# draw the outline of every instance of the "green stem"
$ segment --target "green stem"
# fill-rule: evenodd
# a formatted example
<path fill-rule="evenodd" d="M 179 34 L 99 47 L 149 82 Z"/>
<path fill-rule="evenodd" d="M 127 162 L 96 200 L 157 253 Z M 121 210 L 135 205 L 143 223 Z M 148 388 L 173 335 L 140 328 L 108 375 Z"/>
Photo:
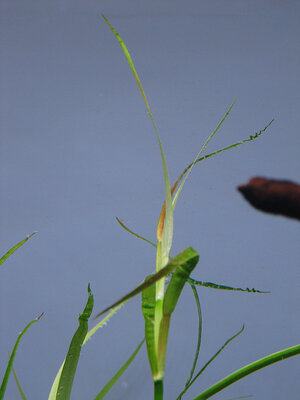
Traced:
<path fill-rule="evenodd" d="M 163 380 L 157 380 L 155 381 L 154 382 L 154 400 L 163 400 Z"/>

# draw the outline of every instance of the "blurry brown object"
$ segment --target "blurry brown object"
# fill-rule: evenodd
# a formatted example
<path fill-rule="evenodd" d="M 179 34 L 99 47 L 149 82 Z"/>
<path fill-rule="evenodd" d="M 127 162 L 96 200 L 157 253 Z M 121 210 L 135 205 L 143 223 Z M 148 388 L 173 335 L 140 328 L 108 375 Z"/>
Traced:
<path fill-rule="evenodd" d="M 245 185 L 238 186 L 238 189 L 250 204 L 259 210 L 270 213 L 283 215 L 287 217 L 294 218 L 300 220 L 300 185 L 290 181 L 271 179 L 260 177 L 254 177 Z"/>

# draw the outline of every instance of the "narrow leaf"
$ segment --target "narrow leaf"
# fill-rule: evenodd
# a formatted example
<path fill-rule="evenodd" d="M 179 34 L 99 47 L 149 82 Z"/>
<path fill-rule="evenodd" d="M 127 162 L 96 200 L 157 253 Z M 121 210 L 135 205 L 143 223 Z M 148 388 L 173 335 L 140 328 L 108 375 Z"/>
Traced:
<path fill-rule="evenodd" d="M 22 399 L 23 400 L 27 400 L 25 395 L 22 389 L 19 381 L 15 372 L 14 368 L 12 366 L 12 371 L 16 384 L 17 387 L 20 395 Z"/>
<path fill-rule="evenodd" d="M 79 326 L 74 335 L 71 342 L 62 371 L 58 387 L 56 399 L 59 400 L 70 400 L 71 391 L 76 370 L 81 350 L 81 347 L 87 333 L 88 329 L 88 321 L 92 311 L 93 307 L 93 296 L 89 285 L 88 287 L 88 299 L 83 313 L 79 315 Z"/>
<path fill-rule="evenodd" d="M 8 381 L 13 364 L 14 359 L 20 342 L 23 336 L 29 328 L 30 326 L 36 322 L 41 318 L 43 314 L 40 315 L 40 316 L 30 322 L 23 330 L 19 335 L 16 342 L 10 357 L 8 363 L 3 379 L 2 383 L 0 387 L 0 400 L 2 400 L 4 397 L 5 392 Z"/>
<path fill-rule="evenodd" d="M 262 358 L 234 372 L 218 382 L 194 398 L 193 400 L 205 400 L 213 396 L 227 387 L 250 374 L 255 372 L 274 363 L 279 362 L 290 357 L 295 356 L 300 354 L 300 344 L 292 347 L 277 352 Z"/>
<path fill-rule="evenodd" d="M 274 119 L 272 119 L 263 129 L 253 135 L 250 135 L 250 137 L 246 139 L 240 141 L 211 153 L 204 156 L 198 158 L 193 162 L 186 167 L 181 174 L 177 180 L 174 185 L 178 185 L 178 184 L 189 170 L 197 163 L 209 158 L 222 152 L 230 149 L 235 148 L 245 143 L 250 142 L 254 140 L 264 133 L 268 128 L 274 121 Z"/>
<path fill-rule="evenodd" d="M 172 201 L 170 189 L 170 183 L 166 160 L 165 157 L 161 141 L 150 107 L 139 77 L 137 73 L 133 62 L 130 54 L 123 40 L 118 33 L 112 26 L 103 14 L 102 16 L 103 18 L 117 39 L 122 49 L 127 61 L 136 81 L 147 109 L 148 113 L 153 125 L 157 138 L 159 145 L 163 167 L 164 184 L 165 190 L 166 212 L 165 223 L 165 228 L 162 236 L 163 248 L 163 258 L 167 259 L 169 255 L 171 249 L 173 236 L 173 218 Z"/>
<path fill-rule="evenodd" d="M 33 232 L 33 233 L 29 235 L 24 239 L 14 246 L 0 258 L 0 265 L 4 263 L 8 257 L 12 254 L 20 247 L 30 238 L 38 232 Z"/>
<path fill-rule="evenodd" d="M 139 235 L 131 230 L 127 227 L 125 225 L 120 219 L 116 217 L 117 222 L 128 232 L 140 239 L 141 239 L 152 245 L 152 246 L 156 248 L 157 247 L 156 244 L 145 238 L 140 235 Z"/>
<path fill-rule="evenodd" d="M 198 319 L 199 323 L 198 324 L 198 337 L 195 355 L 190 375 L 186 382 L 185 387 L 179 395 L 176 400 L 181 400 L 182 396 L 185 394 L 189 387 L 189 385 L 193 377 L 196 366 L 198 360 L 201 342 L 202 332 L 202 317 L 200 303 L 198 294 L 194 284 L 193 284 L 189 282 L 193 292 L 197 307 Z"/>
<path fill-rule="evenodd" d="M 253 293 L 272 293 L 268 291 L 262 291 L 254 289 L 255 288 L 250 289 L 248 288 L 244 289 L 240 288 L 236 288 L 219 284 L 208 282 L 199 281 L 191 278 L 189 278 L 188 281 L 193 284 L 198 286 L 202 286 L 214 289 L 224 290 L 233 291 L 239 291 Z"/>
<path fill-rule="evenodd" d="M 104 397 L 109 391 L 112 387 L 122 375 L 132 362 L 136 356 L 143 344 L 145 340 L 144 338 L 133 353 L 125 363 L 114 376 L 104 387 L 95 398 L 94 400 L 100 400 L 104 398 Z"/>
<path fill-rule="evenodd" d="M 188 387 L 190 387 L 198 378 L 205 370 L 216 358 L 225 348 L 228 344 L 240 335 L 244 330 L 244 324 L 240 331 L 226 341 L 223 345 L 211 358 L 202 368 L 193 379 L 189 384 Z"/>
<path fill-rule="evenodd" d="M 202 153 L 204 151 L 208 144 L 217 132 L 229 114 L 234 105 L 236 101 L 236 99 L 235 99 L 215 129 L 207 139 L 206 141 L 197 155 L 193 163 L 192 163 L 180 185 L 176 192 L 176 193 L 173 199 L 173 208 L 174 210 L 179 195 L 185 182 L 193 167 L 196 164 L 197 160 Z"/>

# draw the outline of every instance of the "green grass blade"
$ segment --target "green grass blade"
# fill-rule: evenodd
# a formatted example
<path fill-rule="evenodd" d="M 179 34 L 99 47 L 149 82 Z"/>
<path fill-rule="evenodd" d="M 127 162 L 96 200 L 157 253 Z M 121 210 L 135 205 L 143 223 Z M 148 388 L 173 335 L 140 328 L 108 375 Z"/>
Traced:
<path fill-rule="evenodd" d="M 227 345 L 242 333 L 244 329 L 244 324 L 242 328 L 237 334 L 236 334 L 226 341 L 223 345 L 211 358 L 201 369 L 192 380 L 191 379 L 187 385 L 186 385 L 184 390 L 181 395 L 187 391 L 191 386 L 205 370 L 215 359 L 225 348 Z M 181 397 L 178 398 L 181 399 Z"/>
<path fill-rule="evenodd" d="M 179 395 L 176 400 L 181 400 L 182 396 L 185 394 L 189 387 L 189 385 L 193 377 L 196 366 L 198 360 L 201 342 L 202 332 L 202 316 L 199 297 L 196 289 L 194 284 L 193 284 L 189 282 L 190 285 L 193 292 L 197 307 L 198 319 L 199 323 L 198 324 L 198 336 L 196 350 L 194 359 L 190 375 L 186 382 L 185 387 Z"/>
<path fill-rule="evenodd" d="M 9 378 L 11 370 L 12 370 L 13 362 L 20 342 L 22 338 L 31 325 L 38 321 L 42 316 L 43 314 L 40 315 L 40 316 L 30 322 L 23 330 L 19 335 L 16 342 L 10 357 L 9 358 L 8 364 L 0 387 L 0 400 L 1 400 L 5 397 L 4 396 Z"/>
<path fill-rule="evenodd" d="M 238 291 L 252 293 L 272 293 L 268 291 L 263 291 L 257 290 L 253 288 L 251 289 L 247 288 L 245 289 L 241 288 L 237 288 L 209 282 L 199 281 L 192 278 L 190 278 L 187 280 L 191 283 L 192 283 L 197 286 L 201 286 L 219 290 Z"/>
<path fill-rule="evenodd" d="M 91 329 L 90 329 L 85 338 L 82 345 L 83 347 L 87 341 L 97 332 L 99 328 L 103 327 L 108 321 L 116 312 L 118 309 L 122 307 L 123 303 L 121 303 L 118 307 L 114 308 L 110 313 Z M 56 398 L 58 387 L 59 382 L 61 374 L 65 361 L 66 360 L 64 360 L 53 382 L 48 398 L 48 400 L 55 400 Z"/>
<path fill-rule="evenodd" d="M 156 248 L 157 246 L 156 244 L 147 239 L 140 235 L 139 235 L 131 230 L 127 227 L 125 225 L 120 219 L 116 217 L 117 222 L 121 225 L 123 229 L 127 230 L 126 231 L 140 239 L 141 239 L 152 245 L 152 246 Z"/>
<path fill-rule="evenodd" d="M 189 262 L 191 257 L 194 258 L 196 252 L 191 247 L 186 249 L 180 253 L 174 258 L 163 268 L 158 272 L 152 275 L 150 278 L 139 285 L 134 289 L 117 301 L 97 314 L 94 318 L 95 319 L 99 317 L 103 314 L 122 303 L 126 301 L 140 293 L 145 289 L 159 280 L 163 278 L 169 274 L 174 270 L 181 265 Z"/>
<path fill-rule="evenodd" d="M 236 99 L 235 99 L 215 129 L 210 135 L 207 139 L 206 141 L 197 155 L 194 161 L 190 166 L 186 172 L 185 176 L 176 192 L 172 202 L 173 208 L 174 210 L 179 195 L 185 182 L 193 167 L 196 164 L 197 160 L 202 153 L 204 151 L 208 144 L 217 132 L 229 114 L 234 105 L 236 101 Z"/>
<path fill-rule="evenodd" d="M 155 324 L 154 326 L 155 320 L 155 297 L 156 299 L 155 292 L 156 288 L 155 285 L 152 285 L 142 291 L 142 312 L 144 317 L 145 323 L 145 335 L 148 357 L 153 379 L 155 380 L 157 376 L 158 369 L 158 365 L 157 354 L 155 344 Z M 145 279 L 148 280 L 151 276 L 151 275 Z"/>
<path fill-rule="evenodd" d="M 24 239 L 14 246 L 0 258 L 0 265 L 4 263 L 9 256 L 11 255 L 20 247 L 30 238 L 38 232 L 33 232 L 33 233 L 29 235 Z"/>
<path fill-rule="evenodd" d="M 277 362 L 279 362 L 283 360 L 300 354 L 300 344 L 292 347 L 277 352 L 262 358 L 234 372 L 218 382 L 194 398 L 193 400 L 205 400 L 213 396 L 232 384 L 245 377 L 248 375 Z"/>
<path fill-rule="evenodd" d="M 17 387 L 20 395 L 22 399 L 23 400 L 27 400 L 25 395 L 22 389 L 19 381 L 15 372 L 14 368 L 12 366 L 12 371 L 16 384 Z"/>
<path fill-rule="evenodd" d="M 185 174 L 197 163 L 209 158 L 222 152 L 230 149 L 235 148 L 245 143 L 250 142 L 254 140 L 263 134 L 274 121 L 274 119 L 272 119 L 263 129 L 253 135 L 250 135 L 250 137 L 246 139 L 240 141 L 211 153 L 196 159 L 193 163 L 189 164 L 183 171 L 177 180 L 177 184 L 181 181 Z"/>
<path fill-rule="evenodd" d="M 104 397 L 125 371 L 127 369 L 134 359 L 142 346 L 145 340 L 144 338 L 133 353 L 125 363 L 114 376 L 104 387 L 95 398 L 94 400 L 100 400 L 104 398 Z"/>
<path fill-rule="evenodd" d="M 165 157 L 161 141 L 150 107 L 139 77 L 137 73 L 133 62 L 130 54 L 123 40 L 118 33 L 112 26 L 103 14 L 102 16 L 103 18 L 117 39 L 122 49 L 127 61 L 136 81 L 138 86 L 147 109 L 147 111 L 152 122 L 157 138 L 159 145 L 163 167 L 164 185 L 165 189 L 166 211 L 165 221 L 162 242 L 163 240 L 163 260 L 166 262 L 160 267 L 163 267 L 167 262 L 171 248 L 172 244 L 173 234 L 173 217 L 172 200 L 170 186 L 169 176 Z"/>
<path fill-rule="evenodd" d="M 88 329 L 88 321 L 92 312 L 93 306 L 93 297 L 89 284 L 88 289 L 88 299 L 83 313 L 79 315 L 79 326 L 74 335 L 71 342 L 61 374 L 59 382 L 57 391 L 56 400 L 70 400 L 71 391 L 76 370 L 81 350 L 81 347 L 87 333 Z"/>
<path fill-rule="evenodd" d="M 241 334 L 244 330 L 244 324 L 243 326 L 239 332 L 238 332 L 226 341 L 221 347 L 210 359 L 201 369 L 189 384 L 189 388 L 198 378 L 206 369 L 216 358 L 225 348 L 231 342 Z"/>

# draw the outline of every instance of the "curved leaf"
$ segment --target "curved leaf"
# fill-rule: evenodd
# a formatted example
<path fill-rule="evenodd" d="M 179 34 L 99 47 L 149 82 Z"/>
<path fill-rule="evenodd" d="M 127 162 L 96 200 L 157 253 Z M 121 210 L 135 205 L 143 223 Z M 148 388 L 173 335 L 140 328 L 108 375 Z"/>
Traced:
<path fill-rule="evenodd" d="M 24 239 L 14 246 L 0 258 L 0 265 L 4 263 L 8 257 L 12 254 L 20 247 L 30 238 L 38 232 L 33 232 L 33 233 L 29 235 Z"/>
<path fill-rule="evenodd" d="M 145 289 L 164 277 L 169 274 L 179 266 L 189 262 L 191 257 L 194 258 L 197 253 L 191 246 L 180 253 L 174 258 L 163 268 L 158 272 L 152 275 L 150 278 L 139 285 L 134 289 L 117 301 L 111 305 L 107 307 L 95 316 L 94 319 L 99 317 L 106 312 L 135 296 L 140 293 Z"/>
<path fill-rule="evenodd" d="M 274 363 L 279 362 L 290 357 L 300 354 L 300 345 L 294 346 L 277 352 L 262 358 L 234 372 L 204 391 L 192 400 L 205 400 L 213 396 L 227 387 L 250 374 L 255 372 Z"/>
<path fill-rule="evenodd" d="M 29 328 L 29 327 L 40 319 L 43 315 L 42 313 L 40 316 L 30 322 L 23 330 L 19 335 L 16 342 L 10 357 L 8 363 L 3 379 L 2 383 L 0 387 L 0 400 L 1 400 L 5 397 L 4 396 L 10 373 L 12 369 L 14 359 L 20 342 L 23 336 Z"/>

